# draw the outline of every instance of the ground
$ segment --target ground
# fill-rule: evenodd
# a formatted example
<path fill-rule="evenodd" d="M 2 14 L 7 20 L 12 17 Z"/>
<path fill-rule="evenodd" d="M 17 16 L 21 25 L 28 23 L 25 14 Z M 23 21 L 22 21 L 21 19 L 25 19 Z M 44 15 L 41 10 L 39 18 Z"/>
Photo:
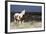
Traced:
<path fill-rule="evenodd" d="M 13 23 L 15 22 L 10 23 L 10 28 L 13 29 L 19 29 L 30 28 L 40 28 L 42 26 L 42 22 L 41 21 L 37 22 L 39 21 L 31 21 L 33 22 L 30 21 L 28 22 L 24 22 L 23 24 L 19 24 Z"/>

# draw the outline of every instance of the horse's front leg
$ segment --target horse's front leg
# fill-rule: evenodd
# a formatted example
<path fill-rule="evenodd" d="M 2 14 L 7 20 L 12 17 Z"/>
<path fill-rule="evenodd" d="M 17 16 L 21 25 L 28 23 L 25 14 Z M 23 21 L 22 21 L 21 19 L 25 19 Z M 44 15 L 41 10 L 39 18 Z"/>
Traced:
<path fill-rule="evenodd" d="M 19 19 L 17 23 L 19 24 Z"/>
<path fill-rule="evenodd" d="M 21 21 L 19 19 L 19 24 L 21 24 Z"/>
<path fill-rule="evenodd" d="M 21 24 L 24 24 L 24 20 L 23 21 L 22 19 Z"/>
<path fill-rule="evenodd" d="M 20 22 L 21 21 L 17 20 L 17 24 L 20 24 Z"/>
<path fill-rule="evenodd" d="M 21 23 L 22 25 L 22 20 Z"/>

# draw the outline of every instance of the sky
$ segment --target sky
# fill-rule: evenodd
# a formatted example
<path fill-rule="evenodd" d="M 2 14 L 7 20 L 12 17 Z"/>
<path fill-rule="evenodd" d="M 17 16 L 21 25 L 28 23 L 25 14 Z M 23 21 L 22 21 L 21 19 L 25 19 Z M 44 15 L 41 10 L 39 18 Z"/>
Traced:
<path fill-rule="evenodd" d="M 22 12 L 20 11 L 25 10 L 27 12 L 41 12 L 42 10 L 41 11 L 42 7 L 40 6 L 33 6 L 21 5 L 10 5 L 10 11 L 13 12 Z"/>

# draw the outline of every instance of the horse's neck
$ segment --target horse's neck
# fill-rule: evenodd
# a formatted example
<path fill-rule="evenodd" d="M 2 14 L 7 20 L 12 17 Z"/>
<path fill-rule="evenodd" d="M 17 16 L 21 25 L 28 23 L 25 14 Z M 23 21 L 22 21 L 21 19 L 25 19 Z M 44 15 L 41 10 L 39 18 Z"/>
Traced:
<path fill-rule="evenodd" d="M 25 14 L 25 10 L 23 10 L 20 14 L 24 15 Z"/>
<path fill-rule="evenodd" d="M 24 12 L 19 13 L 22 15 L 23 15 L 26 13 Z"/>

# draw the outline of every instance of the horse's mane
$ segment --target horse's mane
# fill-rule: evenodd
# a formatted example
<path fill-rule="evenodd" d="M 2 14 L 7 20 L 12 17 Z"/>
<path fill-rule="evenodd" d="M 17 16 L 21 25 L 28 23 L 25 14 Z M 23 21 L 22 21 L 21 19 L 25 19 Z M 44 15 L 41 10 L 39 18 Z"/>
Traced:
<path fill-rule="evenodd" d="M 20 14 L 24 15 L 25 14 L 25 10 L 23 10 Z"/>

